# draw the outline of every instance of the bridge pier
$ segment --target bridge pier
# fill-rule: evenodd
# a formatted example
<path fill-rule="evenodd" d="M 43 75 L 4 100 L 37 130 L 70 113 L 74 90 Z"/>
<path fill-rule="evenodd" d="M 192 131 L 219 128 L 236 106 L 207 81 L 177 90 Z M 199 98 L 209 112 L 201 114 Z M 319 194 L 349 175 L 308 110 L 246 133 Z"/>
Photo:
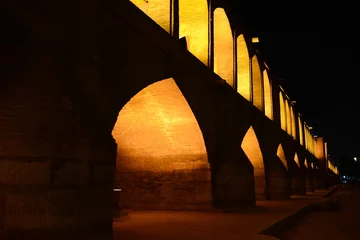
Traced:
<path fill-rule="evenodd" d="M 51 49 L 44 47 L 37 47 L 29 51 L 26 65 L 11 81 L 0 89 L 0 100 L 2 104 L 0 112 L 0 239 L 81 239 L 82 235 L 89 234 L 84 239 L 95 239 L 96 233 L 100 235 L 98 239 L 111 239 L 112 225 L 112 188 L 116 146 L 110 134 L 106 135 L 100 134 L 90 115 L 84 115 L 66 86 L 68 80 Z"/>
<path fill-rule="evenodd" d="M 305 178 L 301 176 L 295 176 L 291 178 L 291 195 L 306 195 L 306 189 Z"/>

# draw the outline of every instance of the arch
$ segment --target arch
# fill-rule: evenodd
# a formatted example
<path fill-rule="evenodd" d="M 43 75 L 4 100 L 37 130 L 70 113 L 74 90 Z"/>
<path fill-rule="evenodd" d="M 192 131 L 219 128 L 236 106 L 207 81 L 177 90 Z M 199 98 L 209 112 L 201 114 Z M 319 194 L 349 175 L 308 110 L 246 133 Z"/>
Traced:
<path fill-rule="evenodd" d="M 277 151 L 277 155 L 283 164 L 286 169 L 287 170 L 288 170 L 288 166 L 285 155 L 283 148 L 281 144 L 279 144 Z"/>
<path fill-rule="evenodd" d="M 288 99 L 285 99 L 285 104 L 286 120 L 286 130 L 289 135 L 291 135 L 291 128 L 292 130 L 291 122 L 292 124 L 291 119 L 290 107 L 289 104 Z"/>
<path fill-rule="evenodd" d="M 179 0 L 179 38 L 185 37 L 187 44 L 187 49 L 202 62 L 206 65 L 208 65 L 208 43 L 209 39 L 208 16 L 208 5 L 207 0 Z"/>
<path fill-rule="evenodd" d="M 308 169 L 309 168 L 308 164 L 308 160 L 306 158 L 304 161 L 304 166 Z"/>
<path fill-rule="evenodd" d="M 172 4 L 171 5 L 171 0 L 130 0 L 131 2 L 147 15 L 152 19 L 167 32 L 170 33 L 172 28 L 171 14 L 172 10 L 171 8 Z"/>
<path fill-rule="evenodd" d="M 299 168 L 300 166 L 300 164 L 299 159 L 297 153 L 295 153 L 294 158 L 294 160 L 298 166 Z"/>
<path fill-rule="evenodd" d="M 254 170 L 255 191 L 257 199 L 261 199 L 265 198 L 266 194 L 266 189 L 265 170 L 262 153 L 260 147 L 256 134 L 252 126 L 251 126 L 245 135 L 241 144 L 241 148 L 242 148 L 245 154 L 250 161 L 253 166 Z"/>
<path fill-rule="evenodd" d="M 268 75 L 266 68 L 263 72 L 263 77 L 264 95 L 264 100 L 265 114 L 269 119 L 273 120 L 273 108 L 272 91 L 272 87 Z"/>
<path fill-rule="evenodd" d="M 284 100 L 282 92 L 279 92 L 279 97 L 280 113 L 280 120 L 281 130 L 282 128 L 285 132 L 286 130 L 286 112 Z"/>
<path fill-rule="evenodd" d="M 122 189 L 121 206 L 137 209 L 171 209 L 182 208 L 188 204 L 204 202 L 211 202 L 210 169 L 203 137 L 194 115 L 186 100 L 172 78 L 151 84 L 136 94 L 121 110 L 113 130 L 112 134 L 118 146 L 116 170 L 116 186 Z M 180 191 L 181 187 L 188 191 Z"/>
<path fill-rule="evenodd" d="M 214 31 L 214 72 L 227 82 L 230 86 L 234 87 L 234 78 L 233 80 L 234 75 L 233 71 L 234 67 L 233 54 L 234 50 L 233 49 L 233 37 L 228 18 L 224 9 L 222 8 L 216 8 L 214 11 L 213 21 Z"/>
<path fill-rule="evenodd" d="M 258 109 L 262 111 L 264 110 L 263 101 L 263 88 L 261 72 L 259 63 L 256 55 L 255 54 L 252 58 L 252 65 L 251 63 L 252 69 L 252 88 L 253 92 L 252 93 L 253 99 L 253 103 Z"/>
<path fill-rule="evenodd" d="M 291 121 L 291 134 L 294 138 L 295 139 L 297 138 L 296 133 L 296 122 L 295 118 L 294 109 L 292 105 L 290 105 Z"/>
<path fill-rule="evenodd" d="M 250 61 L 249 54 L 245 39 L 243 35 L 244 34 L 242 34 L 237 37 L 237 50 L 236 54 L 237 62 L 237 89 L 238 93 L 242 95 L 243 97 L 249 101 L 251 101 L 251 94 L 250 73 Z"/>
<path fill-rule="evenodd" d="M 303 146 L 304 144 L 304 139 L 303 126 L 300 116 L 298 118 L 299 136 L 299 140 L 301 145 Z"/>

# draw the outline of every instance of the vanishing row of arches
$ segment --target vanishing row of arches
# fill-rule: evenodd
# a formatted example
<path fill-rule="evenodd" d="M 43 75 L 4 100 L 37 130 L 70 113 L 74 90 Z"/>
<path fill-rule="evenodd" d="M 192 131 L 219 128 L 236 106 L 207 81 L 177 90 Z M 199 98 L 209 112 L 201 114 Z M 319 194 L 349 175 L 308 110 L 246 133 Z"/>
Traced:
<path fill-rule="evenodd" d="M 201 130 L 190 106 L 178 87 L 174 79 L 170 78 L 156 82 L 146 87 L 138 93 L 124 106 L 120 112 L 112 134 L 118 146 L 117 152 L 116 187 L 122 189 L 121 205 L 125 207 L 144 209 L 162 209 L 187 208 L 201 204 L 211 204 L 218 199 L 233 198 L 240 200 L 245 197 L 243 191 L 239 187 L 251 187 L 253 181 L 256 199 L 269 199 L 289 197 L 292 189 L 301 189 L 305 191 L 305 176 L 311 177 L 318 168 L 317 163 L 305 159 L 301 162 L 296 152 L 292 160 L 286 159 L 283 147 L 280 143 L 273 158 L 266 164 L 255 129 L 251 126 L 243 137 L 239 151 L 245 152 L 245 158 L 240 159 L 240 162 L 250 162 L 253 167 L 246 170 L 235 167 L 230 167 L 223 163 L 215 169 L 209 164 L 208 155 Z M 238 180 L 241 176 L 251 176 L 245 183 Z M 232 186 L 233 182 L 239 182 L 237 186 Z M 247 195 L 251 196 L 251 191 Z"/>

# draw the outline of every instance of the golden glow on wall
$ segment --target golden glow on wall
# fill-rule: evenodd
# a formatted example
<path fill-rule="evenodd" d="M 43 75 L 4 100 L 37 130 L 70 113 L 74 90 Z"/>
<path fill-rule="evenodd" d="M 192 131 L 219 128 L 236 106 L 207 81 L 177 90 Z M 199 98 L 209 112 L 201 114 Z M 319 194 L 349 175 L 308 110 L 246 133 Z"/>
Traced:
<path fill-rule="evenodd" d="M 300 116 L 298 118 L 299 136 L 299 140 L 301 145 L 304 145 L 304 141 L 303 130 L 303 126 Z"/>
<path fill-rule="evenodd" d="M 311 162 L 311 168 L 314 169 L 314 164 L 315 163 Z"/>
<path fill-rule="evenodd" d="M 289 135 L 291 135 L 292 127 L 290 107 L 289 104 L 288 99 L 285 98 L 285 102 L 286 116 L 286 130 Z"/>
<path fill-rule="evenodd" d="M 241 147 L 252 164 L 254 169 L 255 191 L 257 196 L 259 196 L 263 197 L 265 194 L 266 188 L 265 190 L 266 185 L 265 180 L 265 172 L 263 159 L 261 151 L 257 137 L 253 128 L 254 127 L 250 127 L 247 132 L 242 142 Z"/>
<path fill-rule="evenodd" d="M 325 160 L 329 159 L 328 158 L 328 151 L 327 144 L 328 143 L 324 142 L 324 150 Z"/>
<path fill-rule="evenodd" d="M 155 83 L 145 88 L 132 98 L 123 108 L 120 112 L 112 133 L 118 145 L 117 162 L 117 171 L 124 171 L 139 172 L 148 171 L 172 171 L 178 169 L 209 169 L 206 150 L 202 134 L 195 118 L 186 100 L 178 88 L 173 79 L 167 79 Z"/>
<path fill-rule="evenodd" d="M 265 114 L 269 119 L 273 120 L 273 108 L 272 91 L 272 87 L 268 75 L 266 68 L 263 72 L 263 77 L 264 95 Z"/>
<path fill-rule="evenodd" d="M 298 166 L 299 168 L 300 166 L 300 164 L 299 159 L 297 153 L 295 153 L 294 160 Z"/>
<path fill-rule="evenodd" d="M 251 101 L 251 95 L 250 74 L 250 60 L 247 46 L 243 35 L 239 35 L 237 39 L 237 89 L 238 93 L 242 95 L 243 97 L 249 101 Z"/>
<path fill-rule="evenodd" d="M 306 158 L 304 161 L 304 165 L 307 169 L 309 167 L 308 164 L 308 162 Z"/>
<path fill-rule="evenodd" d="M 187 49 L 202 62 L 206 65 L 208 65 L 208 43 L 209 39 L 208 34 L 209 31 L 208 26 L 208 7 L 207 0 L 179 0 L 179 38 L 186 37 Z"/>
<path fill-rule="evenodd" d="M 253 91 L 252 93 L 253 99 L 253 103 L 258 109 L 262 111 L 264 110 L 263 101 L 263 89 L 261 72 L 259 63 L 256 55 L 255 54 L 252 58 L 252 65 L 251 63 L 252 69 L 252 87 Z"/>
<path fill-rule="evenodd" d="M 294 138 L 295 140 L 296 138 L 296 122 L 295 117 L 294 110 L 293 106 L 290 105 L 291 126 L 291 134 Z"/>
<path fill-rule="evenodd" d="M 281 144 L 279 144 L 277 151 L 277 155 L 287 170 L 288 170 L 288 166 L 285 155 L 283 148 Z"/>
<path fill-rule="evenodd" d="M 129 0 L 152 19 L 160 26 L 169 33 L 170 33 L 171 25 L 172 24 L 171 17 L 171 0 Z"/>
<path fill-rule="evenodd" d="M 214 11 L 213 21 L 214 23 L 214 72 L 216 73 L 230 85 L 230 86 L 234 87 L 234 73 L 233 71 L 234 67 L 233 58 L 234 60 L 233 37 L 228 18 L 223 8 L 216 8 Z"/>
<path fill-rule="evenodd" d="M 279 92 L 279 97 L 280 109 L 279 107 L 280 111 L 280 120 L 281 130 L 282 128 L 285 132 L 286 130 L 286 112 L 284 100 L 282 92 Z"/>
<path fill-rule="evenodd" d="M 338 168 L 329 161 L 328 162 L 328 169 L 332 171 L 334 174 L 338 175 L 339 173 Z"/>

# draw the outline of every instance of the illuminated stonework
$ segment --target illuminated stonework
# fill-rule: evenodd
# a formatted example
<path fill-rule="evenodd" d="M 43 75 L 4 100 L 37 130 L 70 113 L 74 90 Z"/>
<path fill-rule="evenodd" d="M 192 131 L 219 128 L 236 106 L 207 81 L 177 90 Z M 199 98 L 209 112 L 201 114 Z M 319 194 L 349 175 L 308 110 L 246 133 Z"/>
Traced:
<path fill-rule="evenodd" d="M 250 60 L 247 46 L 243 35 L 239 35 L 237 39 L 237 90 L 243 97 L 249 101 L 251 101 L 251 93 L 250 72 Z"/>
<path fill-rule="evenodd" d="M 166 79 L 148 86 L 132 98 L 122 109 L 119 114 L 118 119 L 113 130 L 113 136 L 118 145 L 117 160 L 117 187 L 122 188 L 122 206 L 134 208 L 167 208 L 171 201 L 178 200 L 180 205 L 211 201 L 210 168 L 207 158 L 207 154 L 201 132 L 196 120 L 185 98 L 181 93 L 173 79 Z M 176 191 L 181 188 L 186 188 L 188 191 Z M 175 204 L 170 207 L 182 207 Z"/>
<path fill-rule="evenodd" d="M 209 33 L 208 24 L 208 7 L 207 0 L 179 0 L 179 38 L 185 37 L 187 44 L 187 49 L 202 62 L 206 65 L 208 65 L 208 31 Z"/>
<path fill-rule="evenodd" d="M 285 155 L 283 148 L 281 144 L 279 144 L 277 151 L 277 155 L 283 164 L 286 169 L 287 170 L 288 170 L 288 166 Z"/>
<path fill-rule="evenodd" d="M 257 137 L 253 128 L 254 127 L 250 127 L 247 132 L 242 142 L 241 147 L 252 164 L 254 169 L 255 191 L 258 200 L 259 199 L 263 199 L 265 196 L 266 192 L 265 171 L 263 159 L 261 151 Z"/>
<path fill-rule="evenodd" d="M 281 130 L 282 128 L 285 132 L 286 130 L 286 113 L 285 104 L 282 92 L 279 92 L 279 96 L 280 112 L 280 120 Z"/>
<path fill-rule="evenodd" d="M 303 126 L 300 116 L 298 118 L 299 136 L 299 140 L 301 145 L 304 146 L 304 139 L 303 130 Z"/>
<path fill-rule="evenodd" d="M 290 136 L 291 134 L 292 128 L 291 115 L 290 108 L 289 104 L 288 99 L 285 98 L 284 101 L 285 101 L 285 105 L 286 119 L 286 131 Z"/>
<path fill-rule="evenodd" d="M 233 37 L 228 18 L 223 8 L 216 8 L 214 11 L 213 21 L 214 23 L 214 72 L 218 74 L 221 78 L 225 80 L 230 86 L 234 87 L 234 75 L 233 68 L 234 70 L 233 51 L 234 51 L 233 46 Z"/>
<path fill-rule="evenodd" d="M 294 160 L 298 166 L 299 168 L 300 166 L 300 164 L 299 159 L 297 153 L 295 153 Z"/>
<path fill-rule="evenodd" d="M 290 105 L 290 109 L 291 125 L 291 134 L 294 138 L 295 140 L 296 138 L 296 121 L 295 117 L 294 110 L 293 106 Z"/>
<path fill-rule="evenodd" d="M 152 19 L 167 32 L 170 33 L 170 29 L 172 28 L 171 23 L 172 25 L 171 16 L 171 9 L 172 3 L 171 5 L 171 0 L 129 0 Z"/>
<path fill-rule="evenodd" d="M 307 159 L 305 159 L 304 162 L 304 166 L 307 168 L 309 168 Z"/>
<path fill-rule="evenodd" d="M 269 119 L 273 120 L 273 106 L 272 91 L 272 87 L 268 75 L 266 68 L 263 72 L 263 77 L 264 95 L 265 114 Z"/>
<path fill-rule="evenodd" d="M 253 103 L 258 109 L 262 111 L 264 110 L 263 101 L 263 88 L 261 72 L 259 63 L 256 55 L 254 55 L 252 59 L 252 65 L 251 63 L 252 69 L 252 89 Z"/>

